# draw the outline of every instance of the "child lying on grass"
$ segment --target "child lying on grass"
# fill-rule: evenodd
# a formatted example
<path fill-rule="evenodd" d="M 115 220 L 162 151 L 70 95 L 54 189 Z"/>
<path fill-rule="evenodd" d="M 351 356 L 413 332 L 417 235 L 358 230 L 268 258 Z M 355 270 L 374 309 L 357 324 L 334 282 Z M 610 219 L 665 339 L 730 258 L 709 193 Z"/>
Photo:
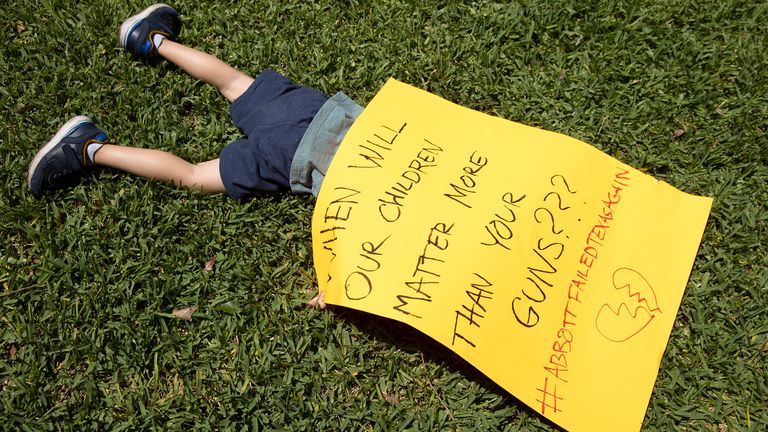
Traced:
<path fill-rule="evenodd" d="M 177 186 L 207 193 L 226 193 L 235 199 L 250 198 L 261 192 L 289 190 L 295 193 L 317 193 L 330 163 L 344 135 L 363 108 L 341 92 L 330 98 L 316 90 L 295 84 L 285 77 L 267 68 L 254 78 L 236 70 L 215 57 L 176 42 L 182 24 L 177 11 L 165 4 L 155 4 L 124 21 L 119 28 L 119 44 L 138 58 L 149 62 L 168 60 L 190 75 L 214 86 L 230 103 L 230 116 L 245 136 L 222 148 L 219 159 L 193 164 L 170 153 L 158 150 L 118 145 L 109 141 L 107 134 L 86 116 L 76 116 L 67 121 L 35 155 L 28 169 L 28 185 L 34 196 L 40 198 L 48 191 L 71 185 L 93 167 L 108 167 L 143 177 L 170 182 Z M 310 305 L 324 308 L 323 292 L 310 301 Z"/>

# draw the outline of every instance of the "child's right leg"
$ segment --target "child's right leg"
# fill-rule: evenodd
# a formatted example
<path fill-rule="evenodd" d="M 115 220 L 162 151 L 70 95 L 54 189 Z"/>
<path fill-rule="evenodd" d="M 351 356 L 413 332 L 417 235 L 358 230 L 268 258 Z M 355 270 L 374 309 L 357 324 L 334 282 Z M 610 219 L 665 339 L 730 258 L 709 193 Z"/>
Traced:
<path fill-rule="evenodd" d="M 94 155 L 93 162 L 97 165 L 109 167 L 142 177 L 171 183 L 177 186 L 204 193 L 222 193 L 226 191 L 219 171 L 219 159 L 193 164 L 171 153 L 159 150 L 124 146 L 109 144 L 104 144 Z"/>
<path fill-rule="evenodd" d="M 39 198 L 47 191 L 60 188 L 68 185 L 94 166 L 106 166 L 146 178 L 170 182 L 177 186 L 205 193 L 220 193 L 225 191 L 219 170 L 219 159 L 193 164 L 170 153 L 158 150 L 115 145 L 108 143 L 108 136 L 86 116 L 76 116 L 64 124 L 49 142 L 45 144 L 32 160 L 28 173 L 28 185 L 35 196 Z"/>

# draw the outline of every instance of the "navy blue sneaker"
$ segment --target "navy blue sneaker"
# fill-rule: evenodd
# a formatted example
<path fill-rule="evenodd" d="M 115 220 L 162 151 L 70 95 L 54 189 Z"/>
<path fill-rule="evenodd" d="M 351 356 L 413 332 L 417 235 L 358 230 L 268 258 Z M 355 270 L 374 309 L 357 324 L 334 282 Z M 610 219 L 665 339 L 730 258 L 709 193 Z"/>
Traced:
<path fill-rule="evenodd" d="M 78 180 L 87 169 L 93 166 L 87 154 L 87 146 L 93 143 L 105 143 L 108 138 L 105 132 L 100 129 L 86 116 L 76 116 L 65 123 L 56 133 L 50 141 L 39 150 L 30 164 L 28 172 L 28 185 L 35 197 L 40 199 L 46 191 L 60 188 L 71 184 Z"/>
<path fill-rule="evenodd" d="M 121 24 L 119 32 L 119 44 L 137 57 L 144 60 L 154 60 L 159 56 L 153 39 L 155 35 L 160 34 L 171 40 L 176 40 L 181 27 L 181 23 L 178 12 L 166 4 L 155 4 L 145 9 L 139 13 L 127 19 Z"/>

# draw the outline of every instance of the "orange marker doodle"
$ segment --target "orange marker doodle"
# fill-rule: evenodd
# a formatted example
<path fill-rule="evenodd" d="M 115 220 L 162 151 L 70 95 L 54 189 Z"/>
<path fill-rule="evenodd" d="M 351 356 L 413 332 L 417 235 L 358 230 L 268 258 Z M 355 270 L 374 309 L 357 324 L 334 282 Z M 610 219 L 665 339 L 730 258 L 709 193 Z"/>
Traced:
<path fill-rule="evenodd" d="M 599 333 L 608 340 L 615 342 L 624 342 L 639 333 L 650 324 L 657 314 L 662 312 L 658 306 L 654 289 L 646 279 L 637 271 L 627 268 L 619 268 L 614 272 L 612 277 L 614 290 L 609 296 L 608 300 L 600 307 L 595 320 L 595 324 Z"/>

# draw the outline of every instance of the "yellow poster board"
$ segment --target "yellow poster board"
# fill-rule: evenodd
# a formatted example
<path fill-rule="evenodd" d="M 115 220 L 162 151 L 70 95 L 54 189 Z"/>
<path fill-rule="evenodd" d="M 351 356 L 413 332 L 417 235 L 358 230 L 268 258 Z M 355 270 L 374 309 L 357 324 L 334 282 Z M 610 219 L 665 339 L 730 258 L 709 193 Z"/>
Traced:
<path fill-rule="evenodd" d="M 389 80 L 358 118 L 343 141 L 322 186 L 313 216 L 313 251 L 319 284 L 327 303 L 353 308 L 407 323 L 456 352 L 520 400 L 564 428 L 574 431 L 639 430 L 709 212 L 712 199 L 687 195 L 620 162 L 579 140 L 473 111 L 397 81 Z"/>

